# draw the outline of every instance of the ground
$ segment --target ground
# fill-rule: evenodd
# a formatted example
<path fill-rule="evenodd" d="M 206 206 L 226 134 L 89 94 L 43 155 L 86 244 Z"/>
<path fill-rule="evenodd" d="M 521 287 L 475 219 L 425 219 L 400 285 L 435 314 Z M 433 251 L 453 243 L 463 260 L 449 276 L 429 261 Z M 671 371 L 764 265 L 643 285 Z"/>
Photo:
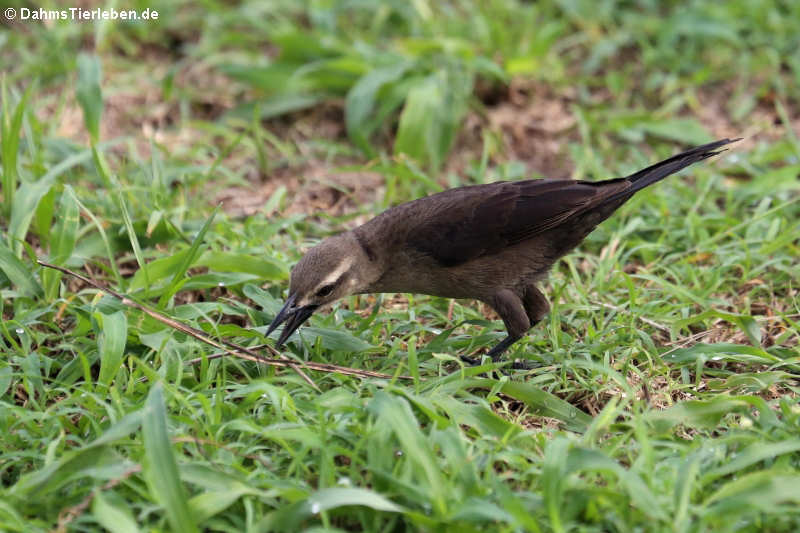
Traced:
<path fill-rule="evenodd" d="M 275 2 L 137 3 L 161 11 L 161 22 L 86 24 L 1 19 L 0 51 L 3 73 L 0 281 L 0 503 L 1 530 L 388 530 L 607 531 L 793 530 L 797 529 L 798 399 L 800 228 L 800 64 L 795 57 L 800 11 L 780 3 L 749 2 L 624 5 L 618 2 L 480 2 L 383 4 L 376 10 L 348 2 Z M 483 353 L 503 335 L 501 324 L 484 304 L 404 294 L 347 298 L 314 317 L 282 354 L 311 366 L 300 373 L 221 354 L 192 334 L 258 348 L 263 356 L 275 356 L 263 334 L 285 297 L 289 267 L 320 238 L 360 224 L 386 207 L 449 187 L 507 179 L 603 179 L 627 174 L 692 145 L 724 137 L 744 137 L 724 154 L 670 178 L 633 199 L 555 267 L 543 288 L 554 304 L 551 314 L 508 354 L 532 362 L 532 371 L 489 374 L 459 365 L 457 354 Z M 71 269 L 200 331 L 179 332 L 82 281 L 36 265 L 36 258 Z"/>

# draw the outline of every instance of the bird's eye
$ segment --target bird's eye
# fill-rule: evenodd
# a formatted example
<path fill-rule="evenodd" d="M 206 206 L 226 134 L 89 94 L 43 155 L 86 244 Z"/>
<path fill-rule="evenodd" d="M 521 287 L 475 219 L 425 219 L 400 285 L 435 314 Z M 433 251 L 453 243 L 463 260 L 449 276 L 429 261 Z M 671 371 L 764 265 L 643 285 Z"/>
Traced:
<path fill-rule="evenodd" d="M 325 297 L 331 294 L 334 288 L 334 284 L 329 284 L 320 288 L 315 294 L 319 297 Z"/>

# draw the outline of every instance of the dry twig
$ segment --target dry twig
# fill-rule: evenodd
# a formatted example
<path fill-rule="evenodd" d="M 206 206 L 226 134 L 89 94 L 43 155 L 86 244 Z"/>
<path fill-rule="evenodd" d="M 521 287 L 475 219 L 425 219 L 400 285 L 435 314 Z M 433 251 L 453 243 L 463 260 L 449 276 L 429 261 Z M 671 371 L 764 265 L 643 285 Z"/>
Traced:
<path fill-rule="evenodd" d="M 248 348 L 224 339 L 218 341 L 210 337 L 200 330 L 187 325 L 156 311 L 152 310 L 120 293 L 106 287 L 89 278 L 65 268 L 38 260 L 39 264 L 45 267 L 54 269 L 74 277 L 95 288 L 118 299 L 125 305 L 134 308 L 175 329 L 236 357 L 282 368 L 290 367 L 294 370 L 308 383 L 316 390 L 320 391 L 317 385 L 299 367 L 325 372 L 333 372 L 354 376 L 387 379 L 391 379 L 396 376 L 383 373 L 328 364 L 311 362 L 299 362 L 291 361 L 272 347 L 267 347 L 271 352 L 281 358 L 267 358 Z M 411 379 L 410 376 L 401 375 L 396 377 L 402 379 Z"/>

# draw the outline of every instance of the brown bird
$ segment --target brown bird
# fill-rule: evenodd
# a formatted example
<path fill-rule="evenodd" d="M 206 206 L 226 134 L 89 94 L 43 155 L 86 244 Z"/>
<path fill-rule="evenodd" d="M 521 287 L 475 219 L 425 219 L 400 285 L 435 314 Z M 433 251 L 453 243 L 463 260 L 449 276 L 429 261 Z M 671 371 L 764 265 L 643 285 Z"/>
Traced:
<path fill-rule="evenodd" d="M 348 295 L 364 293 L 418 293 L 453 298 L 477 299 L 491 306 L 504 322 L 508 336 L 487 352 L 493 361 L 544 317 L 549 309 L 549 302 L 536 286 L 555 262 L 576 246 L 597 226 L 637 192 L 692 164 L 720 153 L 717 149 L 740 139 L 725 139 L 691 149 L 623 178 L 596 182 L 540 179 L 459 187 L 390 208 L 357 228 L 326 239 L 310 250 L 292 269 L 288 299 L 268 328 L 267 335 L 285 321 L 285 327 L 276 343 L 278 347 L 320 307 Z M 475 363 L 474 359 L 462 357 L 466 362 Z"/>

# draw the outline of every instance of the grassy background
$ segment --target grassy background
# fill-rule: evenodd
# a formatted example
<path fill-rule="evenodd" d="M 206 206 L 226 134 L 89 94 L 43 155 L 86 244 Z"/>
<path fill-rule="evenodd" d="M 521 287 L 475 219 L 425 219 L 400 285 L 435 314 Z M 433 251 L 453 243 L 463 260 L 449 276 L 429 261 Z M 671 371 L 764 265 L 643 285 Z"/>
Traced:
<path fill-rule="evenodd" d="M 252 1 L 156 2 L 141 0 L 114 7 L 158 10 L 160 19 L 148 22 L 0 21 L 2 203 L 0 214 L 0 531 L 76 530 L 269 531 L 796 531 L 800 525 L 799 297 L 800 247 L 800 3 L 747 0 L 723 2 L 517 1 Z M 77 270 L 209 334 L 256 346 L 283 300 L 289 268 L 312 243 L 400 202 L 460 184 L 541 176 L 599 179 L 626 174 L 695 143 L 744 136 L 729 152 L 639 194 L 557 266 L 546 286 L 554 311 L 509 355 L 534 361 L 536 369 L 495 380 L 459 366 L 454 355 L 482 351 L 503 336 L 500 322 L 478 304 L 414 295 L 356 296 L 313 318 L 285 351 L 291 357 L 405 375 L 413 379 L 371 380 L 311 372 L 320 393 L 293 373 L 229 357 L 208 359 L 215 350 L 115 301 L 83 283 L 37 265 L 36 257 Z M 43 8 L 61 9 L 72 5 L 43 1 Z"/>

